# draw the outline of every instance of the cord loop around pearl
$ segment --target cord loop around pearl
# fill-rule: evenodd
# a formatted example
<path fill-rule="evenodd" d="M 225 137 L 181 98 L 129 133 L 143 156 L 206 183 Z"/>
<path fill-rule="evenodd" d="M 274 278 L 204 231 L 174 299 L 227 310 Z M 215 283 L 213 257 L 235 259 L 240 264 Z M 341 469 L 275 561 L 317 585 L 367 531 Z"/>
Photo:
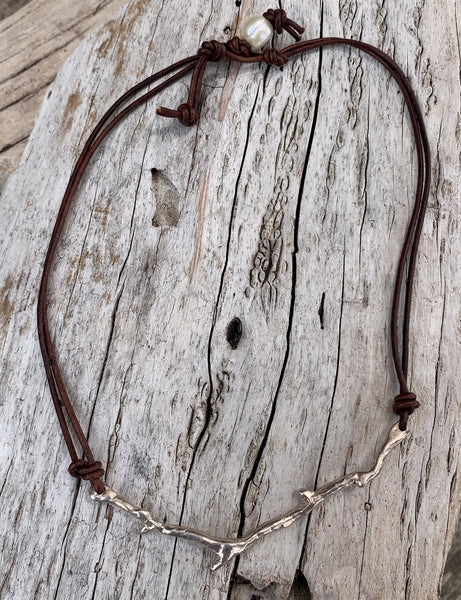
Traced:
<path fill-rule="evenodd" d="M 199 118 L 199 104 L 201 83 L 208 61 L 218 62 L 227 57 L 242 62 L 247 62 L 256 57 L 267 64 L 281 67 L 288 61 L 288 56 L 281 51 L 269 47 L 259 54 L 255 51 L 263 47 L 270 39 L 274 31 L 273 26 L 279 34 L 284 29 L 299 40 L 304 28 L 287 17 L 285 12 L 281 9 L 270 9 L 262 16 L 250 18 L 243 26 L 248 40 L 242 32 L 242 37 L 234 36 L 225 43 L 214 40 L 204 41 L 198 50 L 187 101 L 175 109 L 160 107 L 156 111 L 158 115 L 170 118 L 177 118 L 181 124 L 188 127 L 197 123 Z"/>

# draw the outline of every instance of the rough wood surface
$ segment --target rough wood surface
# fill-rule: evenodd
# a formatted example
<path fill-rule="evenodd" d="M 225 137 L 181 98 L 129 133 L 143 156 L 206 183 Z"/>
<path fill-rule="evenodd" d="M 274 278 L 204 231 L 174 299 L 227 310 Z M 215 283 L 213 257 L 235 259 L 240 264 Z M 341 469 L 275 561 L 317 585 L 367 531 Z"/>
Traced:
<path fill-rule="evenodd" d="M 0 7 L 0 20 L 4 19 L 16 12 L 32 0 L 3 0 L 2 4 Z"/>
<path fill-rule="evenodd" d="M 200 124 L 191 130 L 155 116 L 155 105 L 177 106 L 186 96 L 186 85 L 181 82 L 128 118 L 104 145 L 91 164 L 71 213 L 52 276 L 50 310 L 53 332 L 68 388 L 110 485 L 159 517 L 227 535 L 246 530 L 296 504 L 296 489 L 320 485 L 348 471 L 367 466 L 394 419 L 389 406 L 397 389 L 390 357 L 389 308 L 396 262 L 413 198 L 415 157 L 402 97 L 378 64 L 354 51 L 336 48 L 303 55 L 280 70 L 266 67 L 210 65 L 206 71 Z M 437 599 L 445 560 L 458 519 L 461 500 L 459 458 L 461 302 L 460 298 L 459 171 L 459 52 L 455 2 L 313 2 L 307 10 L 294 1 L 283 3 L 288 13 L 306 26 L 305 38 L 332 35 L 361 38 L 388 51 L 407 70 L 423 106 L 433 151 L 433 186 L 419 257 L 411 332 L 410 381 L 423 405 L 411 421 L 412 434 L 367 491 L 357 489 L 333 498 L 307 519 L 262 541 L 236 563 L 212 574 L 209 554 L 195 546 L 152 535 L 140 536 L 138 523 L 89 501 L 88 485 L 71 480 L 66 470 L 69 461 L 46 386 L 36 337 L 35 308 L 40 270 L 56 212 L 73 163 L 93 124 L 111 101 L 144 76 L 196 50 L 203 39 L 227 39 L 237 19 L 267 7 L 229 2 L 217 9 L 209 2 L 170 0 L 167 4 L 136 0 L 83 43 L 65 64 L 47 96 L 19 167 L 9 181 L 0 204 L 0 221 L 6 225 L 1 242 L 1 394 L 0 480 L 1 598 L 291 599 Z M 225 340 L 226 325 L 236 315 L 243 321 L 243 337 L 234 351 Z"/>
<path fill-rule="evenodd" d="M 461 568 L 461 530 L 458 529 L 449 553 L 445 567 L 443 582 L 442 593 L 441 597 L 444 600 L 458 600 L 461 596 L 461 578 L 460 574 Z"/>
<path fill-rule="evenodd" d="M 0 23 L 0 190 L 8 177 L 17 166 L 33 126 L 42 101 L 59 68 L 91 30 L 114 14 L 127 0 L 52 0 L 32 0 L 21 10 L 14 12 L 15 8 L 27 2 L 23 2 L 8 2 L 0 8 L 0 17 L 6 16 L 12 12 L 11 16 Z"/>

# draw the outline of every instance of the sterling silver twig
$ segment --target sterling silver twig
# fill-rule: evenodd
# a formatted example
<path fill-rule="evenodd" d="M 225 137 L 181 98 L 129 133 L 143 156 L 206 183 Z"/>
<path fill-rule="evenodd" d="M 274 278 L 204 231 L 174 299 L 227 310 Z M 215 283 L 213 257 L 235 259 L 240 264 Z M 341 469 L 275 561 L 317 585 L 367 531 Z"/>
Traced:
<path fill-rule="evenodd" d="M 249 534 L 240 538 L 220 538 L 211 536 L 191 528 L 163 523 L 152 518 L 150 513 L 124 499 L 109 487 L 105 485 L 105 491 L 99 494 L 92 490 L 91 495 L 92 499 L 107 503 L 120 509 L 143 521 L 141 532 L 153 531 L 162 534 L 197 542 L 213 551 L 217 556 L 212 567 L 214 571 L 242 552 L 262 537 L 279 529 L 288 527 L 298 518 L 309 513 L 328 496 L 333 494 L 344 488 L 355 485 L 363 487 L 379 474 L 385 457 L 408 435 L 408 430 L 401 431 L 396 422 L 390 430 L 386 442 L 377 456 L 370 470 L 348 474 L 329 483 L 314 491 L 303 490 L 299 492 L 303 499 L 296 507 L 280 517 L 263 523 Z"/>

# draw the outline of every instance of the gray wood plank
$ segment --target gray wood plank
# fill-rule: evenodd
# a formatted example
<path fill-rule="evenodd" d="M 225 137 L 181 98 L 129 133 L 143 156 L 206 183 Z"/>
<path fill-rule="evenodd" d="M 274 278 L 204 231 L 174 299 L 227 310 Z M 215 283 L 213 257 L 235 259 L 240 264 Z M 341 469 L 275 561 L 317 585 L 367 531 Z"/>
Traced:
<path fill-rule="evenodd" d="M 52 332 L 68 388 L 97 457 L 104 462 L 107 483 L 160 518 L 232 537 L 296 504 L 296 489 L 318 486 L 350 470 L 366 467 L 395 418 L 390 409 L 397 386 L 390 359 L 389 310 L 395 267 L 414 195 L 414 148 L 401 96 L 378 64 L 354 51 L 337 48 L 314 52 L 291 61 L 281 70 L 266 67 L 209 65 L 205 74 L 200 123 L 190 130 L 154 115 L 156 105 L 179 105 L 187 94 L 185 83 L 177 84 L 125 120 L 96 155 L 80 188 L 54 266 L 50 290 Z M 315 2 L 307 9 L 294 1 L 283 4 L 289 15 L 306 25 L 305 38 L 332 35 L 361 38 L 392 54 L 408 73 L 423 107 L 433 150 L 433 185 L 419 255 L 411 328 L 410 382 L 423 405 L 411 420 L 411 436 L 367 490 L 354 490 L 333 498 L 309 518 L 262 541 L 234 564 L 212 574 L 209 554 L 198 547 L 153 535 L 140 536 L 138 523 L 89 501 L 88 485 L 69 478 L 67 456 L 46 385 L 36 337 L 35 308 L 40 270 L 58 206 L 74 161 L 90 129 L 111 101 L 145 76 L 196 50 L 203 39 L 226 39 L 233 25 L 251 12 L 249 2 L 215 7 L 207 2 L 171 0 L 167 3 L 133 2 L 85 40 L 63 66 L 45 100 L 18 169 L 9 180 L 0 202 L 0 219 L 6 230 L 0 241 L 1 322 L 0 471 L 0 598 L 131 598 L 212 600 L 360 599 L 432 600 L 439 597 L 446 556 L 458 523 L 460 504 L 460 345 L 459 126 L 459 60 L 454 2 L 393 3 Z M 237 350 L 225 340 L 226 326 L 235 315 L 241 318 L 244 332 Z"/>

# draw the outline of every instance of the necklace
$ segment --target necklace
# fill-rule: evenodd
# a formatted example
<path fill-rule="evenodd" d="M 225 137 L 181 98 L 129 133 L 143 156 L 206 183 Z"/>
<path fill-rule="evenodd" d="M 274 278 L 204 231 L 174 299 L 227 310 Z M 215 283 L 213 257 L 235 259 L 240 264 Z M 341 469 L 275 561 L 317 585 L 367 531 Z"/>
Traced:
<path fill-rule="evenodd" d="M 300 41 L 304 29 L 289 18 L 282 9 L 270 9 L 261 16 L 253 16 L 243 26 L 240 37 L 233 37 L 226 44 L 215 40 L 203 42 L 195 55 L 183 59 L 152 75 L 129 90 L 110 107 L 91 133 L 74 167 L 59 210 L 44 263 L 38 302 L 38 334 L 48 383 L 60 426 L 72 461 L 68 470 L 73 477 L 91 481 L 90 495 L 93 500 L 110 504 L 143 521 L 142 532 L 152 531 L 197 542 L 217 554 L 212 569 L 220 567 L 264 536 L 292 524 L 296 520 L 310 512 L 330 495 L 350 486 L 363 487 L 379 474 L 385 457 L 408 436 L 407 419 L 419 405 L 414 393 L 408 389 L 407 380 L 409 330 L 412 288 L 418 247 L 428 198 L 430 179 L 430 152 L 422 115 L 416 97 L 406 76 L 394 60 L 374 46 L 352 39 L 328 38 Z M 350 473 L 315 490 L 302 490 L 300 503 L 279 518 L 263 523 L 247 535 L 239 538 L 219 538 L 191 528 L 164 523 L 153 518 L 149 512 L 123 498 L 102 481 L 104 470 L 101 462 L 96 460 L 80 425 L 65 387 L 50 334 L 47 310 L 47 292 L 50 269 L 70 206 L 82 177 L 94 153 L 113 128 L 138 107 L 167 87 L 192 72 L 188 99 L 176 109 L 161 107 L 157 109 L 157 115 L 177 119 L 185 126 L 191 126 L 198 122 L 201 84 L 207 64 L 227 59 L 244 63 L 263 63 L 281 67 L 292 57 L 310 50 L 333 45 L 344 45 L 357 48 L 373 57 L 387 70 L 397 83 L 406 103 L 414 136 L 417 155 L 417 181 L 414 205 L 402 247 L 396 274 L 391 311 L 390 333 L 393 363 L 401 391 L 394 399 L 393 410 L 400 418 L 392 427 L 372 465 L 368 470 Z M 275 33 L 280 34 L 285 29 L 297 42 L 280 50 L 265 47 Z M 240 335 L 238 319 L 229 337 Z M 156 86 L 133 100 L 134 96 L 155 82 Z M 80 458 L 74 443 L 75 437 L 85 458 Z M 401 350 L 399 346 L 398 324 L 401 319 Z M 404 296 L 402 316 L 399 309 L 402 292 Z"/>

